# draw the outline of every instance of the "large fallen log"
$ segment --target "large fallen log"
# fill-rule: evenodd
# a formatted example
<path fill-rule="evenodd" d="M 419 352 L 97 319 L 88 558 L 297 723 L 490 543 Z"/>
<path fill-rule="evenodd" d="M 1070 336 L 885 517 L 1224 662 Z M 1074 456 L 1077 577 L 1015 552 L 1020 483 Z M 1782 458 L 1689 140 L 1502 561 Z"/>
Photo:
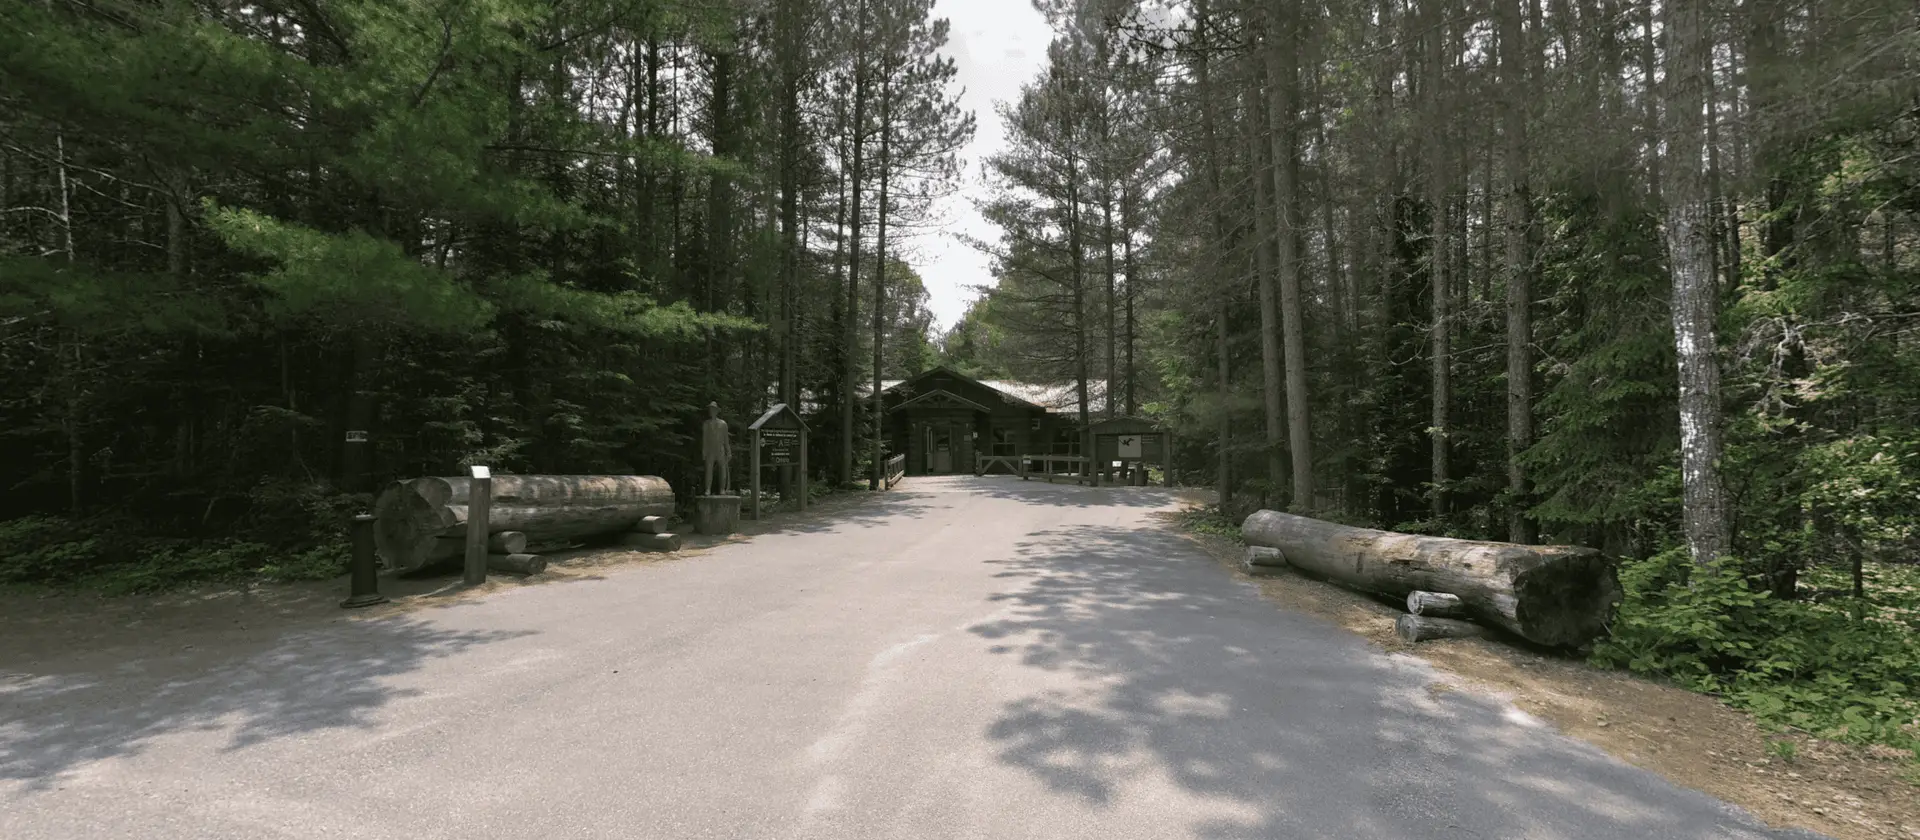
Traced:
<path fill-rule="evenodd" d="M 615 535 L 628 531 L 646 516 L 670 516 L 674 507 L 672 490 L 665 480 L 654 476 L 502 476 L 494 476 L 487 525 L 489 533 L 522 532 L 531 544 Z M 461 555 L 461 540 L 439 538 L 465 535 L 471 479 L 463 477 L 428 477 L 395 482 L 376 500 L 376 549 L 392 568 L 404 573 L 455 562 Z"/>
<path fill-rule="evenodd" d="M 1365 591 L 1401 598 L 1416 590 L 1457 595 L 1466 615 L 1539 644 L 1558 647 L 1580 646 L 1601 634 L 1622 593 L 1613 564 L 1594 549 L 1568 546 L 1533 546 L 1421 536 L 1353 527 L 1262 509 L 1244 520 L 1241 534 L 1248 545 L 1276 548 L 1291 567 Z"/>

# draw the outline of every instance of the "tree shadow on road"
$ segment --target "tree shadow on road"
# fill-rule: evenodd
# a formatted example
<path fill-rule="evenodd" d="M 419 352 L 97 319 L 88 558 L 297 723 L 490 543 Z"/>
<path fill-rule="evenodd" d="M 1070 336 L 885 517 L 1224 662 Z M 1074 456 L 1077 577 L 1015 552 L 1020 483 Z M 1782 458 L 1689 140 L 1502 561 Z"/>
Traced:
<path fill-rule="evenodd" d="M 258 641 L 241 641 L 206 650 L 192 646 L 164 651 L 137 651 L 114 664 L 68 674 L 41 669 L 0 675 L 0 781 L 22 781 L 26 792 L 44 791 L 58 784 L 63 774 L 93 761 L 139 755 L 154 739 L 185 732 L 226 732 L 225 750 L 236 751 L 277 739 L 331 729 L 372 727 L 377 709 L 414 692 L 387 685 L 389 678 L 421 668 L 431 660 L 453 656 L 475 646 L 527 635 L 531 631 L 455 631 L 403 616 L 306 629 Z"/>
<path fill-rule="evenodd" d="M 1083 508 L 1102 507 L 1163 508 L 1183 502 L 1183 491 L 1177 488 L 1118 486 L 1091 487 L 1068 482 L 1048 483 L 1040 479 L 1022 480 L 1015 476 L 956 477 L 948 481 L 965 483 L 955 485 L 955 489 L 964 488 L 966 492 L 1034 504 Z"/>
<path fill-rule="evenodd" d="M 1209 804 L 1205 816 L 1193 815 L 1192 836 L 1208 838 L 1330 837 L 1353 838 L 1711 838 L 1818 837 L 1808 833 L 1771 831 L 1705 795 L 1682 789 L 1565 738 L 1494 700 L 1434 687 L 1424 662 L 1379 652 L 1328 624 L 1277 609 L 1173 534 L 1158 530 L 1078 526 L 1037 533 L 1003 564 L 1002 577 L 1025 578 L 1024 588 L 994 597 L 1012 607 L 1011 616 L 969 628 L 998 652 L 1082 688 L 1041 691 L 1007 704 L 989 731 L 1003 762 L 1033 774 L 1051 789 L 1099 808 L 1117 806 L 1128 787 L 1156 777 Z"/>

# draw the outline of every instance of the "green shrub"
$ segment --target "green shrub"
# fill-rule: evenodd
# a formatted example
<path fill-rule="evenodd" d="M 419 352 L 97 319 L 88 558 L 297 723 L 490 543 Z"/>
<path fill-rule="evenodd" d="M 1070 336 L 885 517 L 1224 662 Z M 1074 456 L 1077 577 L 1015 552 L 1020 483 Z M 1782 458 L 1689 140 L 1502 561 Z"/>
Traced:
<path fill-rule="evenodd" d="M 267 478 L 248 491 L 249 510 L 233 536 L 239 539 L 284 548 L 304 548 L 346 540 L 347 523 L 353 515 L 371 511 L 373 498 L 367 494 L 342 493 L 325 484 Z"/>
<path fill-rule="evenodd" d="M 193 584 L 216 583 L 235 583 L 254 577 L 275 553 L 273 548 L 259 543 L 228 541 L 209 543 L 191 543 L 184 541 L 154 541 L 149 551 L 137 560 L 100 569 L 78 581 L 81 587 L 110 595 L 150 594 Z"/>
<path fill-rule="evenodd" d="M 1731 558 L 1714 570 L 1691 570 L 1682 549 L 1623 565 L 1621 576 L 1625 596 L 1610 637 L 1595 647 L 1595 663 L 1670 678 L 1691 689 L 1721 695 L 1771 725 L 1796 728 L 1826 738 L 1857 743 L 1878 742 L 1909 749 L 1920 746 L 1920 639 L 1898 623 L 1861 616 L 1840 606 L 1774 599 Z"/>
<path fill-rule="evenodd" d="M 78 588 L 114 595 L 154 593 L 193 584 L 234 583 L 251 580 L 282 582 L 328 579 L 346 572 L 351 550 L 342 536 L 315 543 L 310 538 L 305 549 L 279 547 L 251 540 L 196 541 L 142 536 L 131 522 L 105 519 L 75 521 L 57 517 L 33 516 L 0 522 L 0 583 L 25 584 Z"/>
<path fill-rule="evenodd" d="M 341 542 L 318 545 L 281 561 L 270 561 L 258 569 L 257 573 L 262 579 L 274 582 L 291 582 L 329 579 L 347 573 L 351 559 L 351 545 Z"/>
<path fill-rule="evenodd" d="M 15 583 L 35 582 L 54 579 L 71 574 L 71 570 L 88 568 L 97 564 L 97 544 L 89 538 L 74 539 L 75 533 L 71 523 L 61 518 L 44 516 L 29 516 L 0 523 L 0 582 Z"/>

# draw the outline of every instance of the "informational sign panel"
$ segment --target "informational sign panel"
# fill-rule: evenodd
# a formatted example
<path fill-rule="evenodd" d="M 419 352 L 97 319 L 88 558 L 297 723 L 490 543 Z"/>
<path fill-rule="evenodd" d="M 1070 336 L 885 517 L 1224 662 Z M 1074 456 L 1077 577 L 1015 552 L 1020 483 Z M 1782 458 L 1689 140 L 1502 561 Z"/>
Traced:
<path fill-rule="evenodd" d="M 1118 441 L 1118 458 L 1123 459 L 1139 459 L 1143 457 L 1141 435 L 1121 435 Z"/>
<path fill-rule="evenodd" d="M 799 440 L 800 430 L 763 428 L 759 430 L 763 449 L 762 466 L 784 466 L 798 463 Z"/>

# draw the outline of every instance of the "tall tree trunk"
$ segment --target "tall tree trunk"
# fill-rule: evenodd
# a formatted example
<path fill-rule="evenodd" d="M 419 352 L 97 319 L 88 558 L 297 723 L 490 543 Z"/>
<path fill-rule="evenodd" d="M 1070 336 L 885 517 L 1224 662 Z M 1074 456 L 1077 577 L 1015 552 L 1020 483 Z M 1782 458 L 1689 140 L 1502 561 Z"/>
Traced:
<path fill-rule="evenodd" d="M 1503 107 L 1503 127 L 1506 203 L 1503 238 L 1506 275 L 1507 377 L 1507 452 L 1509 508 L 1508 513 L 1508 541 L 1529 545 L 1538 539 L 1533 522 L 1527 514 L 1530 485 L 1520 456 L 1532 445 L 1532 371 L 1531 322 L 1532 255 L 1530 246 L 1531 206 L 1528 189 L 1527 116 L 1525 109 L 1529 59 L 1520 18 L 1522 0 L 1494 0 L 1497 19 Z"/>
<path fill-rule="evenodd" d="M 1123 186 L 1121 204 L 1121 230 L 1123 251 L 1122 270 L 1124 281 L 1123 295 L 1125 308 L 1124 373 L 1124 416 L 1134 416 L 1137 412 L 1137 383 L 1136 354 L 1137 332 L 1136 309 L 1138 273 L 1134 255 L 1132 236 L 1133 227 L 1132 194 Z"/>
<path fill-rule="evenodd" d="M 1081 170 L 1077 150 L 1073 145 L 1073 127 L 1070 121 L 1068 128 L 1069 148 L 1068 201 L 1069 242 L 1073 289 L 1076 380 L 1081 454 L 1085 459 L 1082 468 L 1091 476 L 1093 457 L 1088 380 L 1090 375 L 1089 341 L 1084 259 L 1085 253 L 1081 215 L 1080 186 Z"/>
<path fill-rule="evenodd" d="M 890 72 L 883 63 L 879 106 L 880 110 L 879 191 L 878 198 L 872 329 L 873 392 L 876 396 L 871 406 L 871 421 L 873 425 L 871 490 L 879 490 L 885 486 L 884 443 L 884 403 L 879 397 L 884 369 L 886 280 L 887 276 L 886 243 L 889 209 L 892 97 Z"/>
<path fill-rule="evenodd" d="M 1660 93 L 1656 80 L 1659 75 L 1656 62 L 1655 7 L 1653 3 L 1638 4 L 1643 30 L 1640 45 L 1641 72 L 1643 86 L 1641 100 L 1644 104 L 1641 113 L 1645 157 L 1655 200 L 1661 198 L 1664 180 L 1659 141 L 1661 132 L 1659 103 Z"/>
<path fill-rule="evenodd" d="M 863 28 L 854 58 L 854 98 L 852 124 L 849 129 L 852 149 L 850 188 L 849 255 L 843 342 L 845 347 L 842 390 L 843 396 L 839 483 L 843 486 L 851 484 L 854 478 L 855 414 L 858 343 L 858 277 L 861 258 L 861 208 L 867 83 L 865 45 L 866 2 L 859 3 L 857 18 Z M 872 399 L 881 400 L 883 396 L 875 392 Z"/>
<path fill-rule="evenodd" d="M 1229 249 L 1229 227 L 1225 214 L 1225 197 L 1221 172 L 1222 149 L 1219 139 L 1218 92 L 1210 71 L 1212 17 L 1209 0 L 1194 0 L 1194 26 L 1198 52 L 1196 58 L 1196 78 L 1202 105 L 1202 128 L 1207 182 L 1213 219 L 1216 284 L 1216 308 L 1215 315 L 1217 384 L 1218 394 L 1216 486 L 1220 505 L 1225 508 L 1232 498 L 1231 445 L 1232 427 L 1229 406 L 1231 387 L 1229 321 L 1232 286 L 1228 283 L 1224 259 L 1218 256 Z"/>
<path fill-rule="evenodd" d="M 1311 442 L 1304 342 L 1304 318 L 1300 271 L 1298 86 L 1299 14 L 1280 11 L 1269 24 L 1267 57 L 1270 102 L 1268 116 L 1272 152 L 1273 202 L 1277 246 L 1276 271 L 1284 344 L 1286 410 L 1291 468 L 1291 511 L 1309 515 L 1314 509 Z"/>
<path fill-rule="evenodd" d="M 1066 186 L 1066 209 L 1072 292 L 1074 345 L 1073 358 L 1079 427 L 1080 455 L 1085 458 L 1082 468 L 1091 472 L 1094 456 L 1091 434 L 1090 396 L 1088 383 L 1091 369 L 1090 349 L 1091 342 L 1085 276 L 1085 247 L 1082 214 L 1082 178 L 1085 171 L 1081 158 L 1080 134 L 1076 111 L 1070 106 L 1061 110 L 1064 145 L 1068 166 Z M 1077 43 L 1070 52 L 1074 65 L 1066 73 L 1068 101 L 1078 105 L 1082 92 L 1080 85 L 1084 79 L 1084 58 Z"/>
<path fill-rule="evenodd" d="M 801 157 L 805 140 L 801 115 L 802 56 L 807 47 L 801 42 L 798 0 L 781 0 L 779 7 L 781 71 L 780 108 L 780 217 L 781 237 L 780 352 L 781 356 L 779 390 L 780 400 L 798 410 L 798 331 L 796 327 L 797 290 L 801 254 L 799 214 Z"/>
<path fill-rule="evenodd" d="M 1377 291 L 1368 347 L 1367 363 L 1376 382 L 1392 375 L 1394 342 L 1398 309 L 1396 301 L 1407 271 L 1403 217 L 1406 206 L 1401 144 L 1394 126 L 1397 108 L 1394 82 L 1401 65 L 1388 47 L 1404 39 L 1403 22 L 1395 16 L 1400 0 L 1377 0 L 1378 33 L 1375 40 L 1382 45 L 1376 63 L 1372 94 L 1374 132 L 1382 146 L 1375 165 L 1374 229 Z M 1391 442 L 1395 431 L 1390 429 L 1395 411 L 1385 388 L 1378 386 L 1371 402 L 1367 439 Z M 1374 483 L 1373 516 L 1383 521 L 1397 521 L 1401 501 L 1390 481 L 1381 481 Z M 1391 475 L 1396 447 L 1389 442 L 1381 475 Z"/>
<path fill-rule="evenodd" d="M 1270 146 L 1262 141 L 1261 130 L 1268 121 L 1263 118 L 1268 106 L 1261 101 L 1264 95 L 1258 84 L 1249 94 L 1249 113 L 1256 116 L 1249 121 L 1250 163 L 1254 173 L 1256 238 L 1255 248 L 1260 314 L 1267 476 L 1272 497 L 1277 498 L 1287 480 L 1284 452 L 1284 388 L 1281 331 L 1275 261 L 1276 225 L 1280 215 L 1274 211 L 1272 187 L 1277 179 L 1270 176 Z"/>
<path fill-rule="evenodd" d="M 1427 62 L 1428 134 L 1429 202 L 1432 215 L 1429 260 L 1431 299 L 1430 351 L 1432 408 L 1430 425 L 1431 449 L 1432 513 L 1439 519 L 1448 514 L 1450 410 L 1450 329 L 1452 293 L 1448 278 L 1449 244 L 1450 163 L 1445 135 L 1443 92 L 1445 88 L 1447 27 L 1443 0 L 1428 0 Z"/>
<path fill-rule="evenodd" d="M 1706 67 L 1711 43 L 1706 21 L 1705 0 L 1671 0 L 1665 8 L 1669 44 L 1665 84 L 1668 158 L 1665 163 L 1665 234 L 1672 285 L 1672 313 L 1679 384 L 1684 531 L 1694 564 L 1715 565 L 1728 546 L 1728 528 L 1718 463 L 1721 455 L 1721 404 L 1716 332 L 1718 301 L 1713 274 L 1711 200 L 1708 175 L 1704 168 L 1702 112 L 1706 104 Z"/>
<path fill-rule="evenodd" d="M 844 380 L 840 376 L 850 363 L 849 359 L 855 351 L 844 341 L 847 325 L 855 316 L 847 310 L 848 297 L 842 293 L 848 286 L 846 253 L 848 248 L 849 184 L 850 166 L 844 164 L 838 168 L 835 180 L 836 197 L 834 226 L 835 234 L 832 268 L 834 274 L 832 291 L 828 296 L 830 303 L 829 321 L 833 329 L 840 331 L 841 340 L 828 342 L 829 354 L 838 397 L 842 429 L 851 428 L 847 418 L 851 412 Z M 849 160 L 849 139 L 845 115 L 838 115 L 842 130 L 838 133 L 836 158 L 843 162 Z M 828 472 L 828 465 L 822 464 L 819 472 L 828 474 L 842 486 L 850 479 L 844 472 Z M 839 454 L 851 452 L 851 446 L 843 441 Z M 843 459 L 836 467 L 843 470 L 851 468 Z"/>
<path fill-rule="evenodd" d="M 1116 416 L 1116 387 L 1119 382 L 1118 369 L 1118 329 L 1117 320 L 1119 307 L 1114 238 L 1112 182 L 1110 171 L 1102 179 L 1101 209 L 1103 218 L 1102 227 L 1106 289 L 1106 375 L 1104 414 L 1108 417 Z M 1103 152 L 1111 139 L 1103 109 Z M 1102 169 L 1110 169 L 1110 161 L 1102 160 Z"/>
<path fill-rule="evenodd" d="M 1216 493 L 1223 508 L 1233 499 L 1232 468 L 1232 422 L 1230 410 L 1231 390 L 1230 344 L 1229 333 L 1230 304 L 1227 294 L 1218 294 L 1215 314 L 1217 385 L 1219 403 L 1216 420 L 1217 450 L 1216 477 Z"/>
<path fill-rule="evenodd" d="M 733 227 L 732 220 L 732 180 L 726 169 L 715 169 L 709 179 L 705 278 L 706 310 L 710 312 L 728 308 L 735 298 L 731 287 Z M 713 151 L 717 159 L 734 155 L 733 56 L 729 51 L 711 53 L 712 73 L 710 101 Z M 726 381 L 724 357 L 730 353 L 713 331 L 708 331 L 706 362 L 709 380 L 710 400 Z"/>
<path fill-rule="evenodd" d="M 84 476 L 84 387 L 83 382 L 84 352 L 77 330 L 62 325 L 60 329 L 61 345 L 56 350 L 59 367 L 64 369 L 60 379 L 64 393 L 64 409 L 62 424 L 67 446 L 67 461 L 68 503 L 70 515 L 78 517 L 85 511 Z M 63 133 L 55 133 L 55 173 L 59 197 L 58 219 L 61 241 L 60 249 L 69 272 L 75 268 L 77 253 L 73 228 L 70 174 Z"/>

